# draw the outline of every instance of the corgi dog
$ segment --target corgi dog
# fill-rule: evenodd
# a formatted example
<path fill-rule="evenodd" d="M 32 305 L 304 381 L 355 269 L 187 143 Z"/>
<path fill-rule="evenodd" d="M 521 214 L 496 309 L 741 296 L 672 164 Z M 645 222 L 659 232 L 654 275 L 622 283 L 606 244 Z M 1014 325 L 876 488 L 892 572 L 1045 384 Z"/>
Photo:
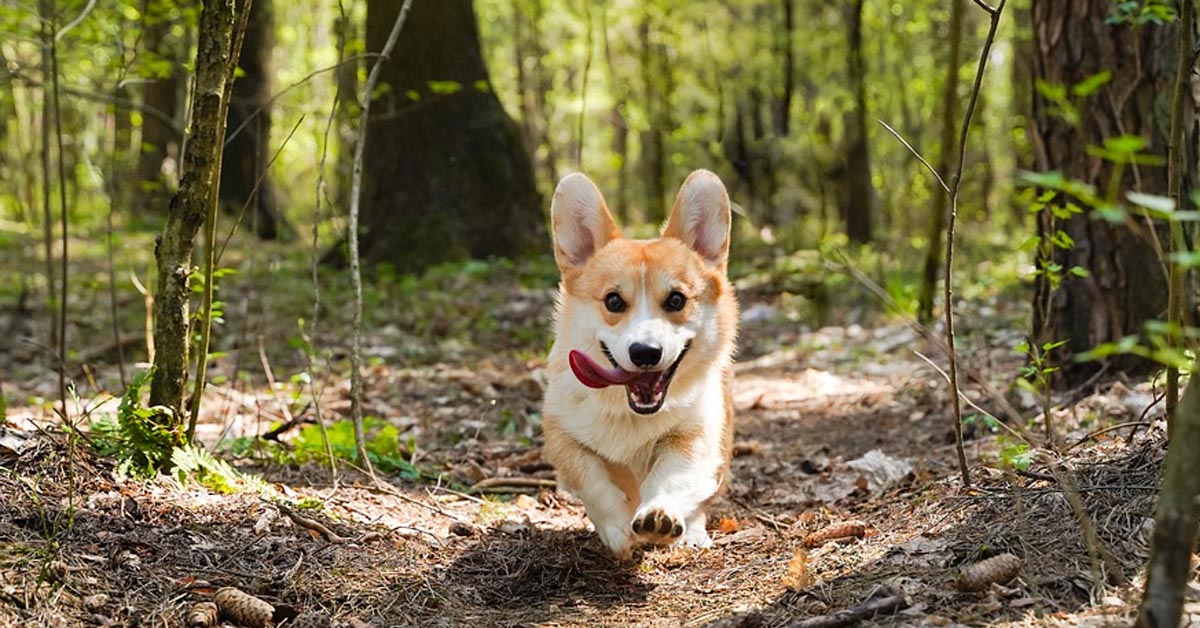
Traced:
<path fill-rule="evenodd" d="M 543 409 L 544 456 L 556 469 L 559 486 L 581 499 L 600 540 L 620 559 L 628 559 L 635 547 L 645 544 L 709 547 L 705 506 L 726 484 L 733 436 L 732 366 L 739 309 L 727 273 L 731 218 L 730 201 L 722 181 L 712 172 L 698 169 L 684 181 L 660 238 L 647 240 L 624 239 L 595 184 L 583 174 L 570 174 L 557 185 L 551 209 L 555 257 L 562 276 Z"/>

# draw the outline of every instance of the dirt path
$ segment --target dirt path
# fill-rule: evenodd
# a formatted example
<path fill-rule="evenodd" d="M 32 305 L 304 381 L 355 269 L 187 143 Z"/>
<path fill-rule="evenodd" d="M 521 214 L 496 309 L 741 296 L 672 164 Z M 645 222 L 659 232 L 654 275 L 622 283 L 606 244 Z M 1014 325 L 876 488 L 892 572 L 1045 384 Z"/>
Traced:
<path fill-rule="evenodd" d="M 291 517 L 251 491 L 225 495 L 167 480 L 145 484 L 113 478 L 110 464 L 80 454 L 68 465 L 63 445 L 24 433 L 20 446 L 0 447 L 0 625 L 181 625 L 185 608 L 223 586 L 238 586 L 280 606 L 328 612 L 340 621 L 361 620 L 376 626 L 781 626 L 890 595 L 905 597 L 905 611 L 867 621 L 883 625 L 1100 625 L 1127 620 L 1137 592 L 1130 586 L 1143 559 L 1162 440 L 1153 429 L 1127 447 L 1121 437 L 1091 440 L 1056 468 L 1068 470 L 1109 558 L 1098 580 L 1076 517 L 1056 479 L 1036 460 L 1026 476 L 994 469 L 997 440 L 983 429 L 968 443 L 978 488 L 961 492 L 940 380 L 910 352 L 921 344 L 901 326 L 874 331 L 831 329 L 804 336 L 805 349 L 762 354 L 739 365 L 737 449 L 730 492 L 714 507 L 712 550 L 648 549 L 632 564 L 616 564 L 588 531 L 580 506 L 547 490 L 471 496 L 445 487 L 450 478 L 465 483 L 516 476 L 528 485 L 553 476 L 540 460 L 535 426 L 505 420 L 505 408 L 537 405 L 539 393 L 523 365 L 501 361 L 413 370 L 373 367 L 367 412 L 394 418 L 422 440 L 422 467 L 442 470 L 444 482 L 398 482 L 389 490 L 370 489 L 360 476 L 346 476 L 333 488 L 327 470 L 265 464 L 254 468 L 288 499 L 306 498 L 321 508 L 299 512 L 300 520 L 322 521 L 332 537 Z M 1026 563 L 1017 581 L 979 593 L 960 593 L 952 586 L 958 566 L 1002 552 L 1013 552 Z M 1086 400 L 1067 427 L 1081 435 L 1103 422 L 1127 421 L 1135 410 L 1115 393 Z M 843 520 L 865 523 L 864 537 L 805 549 L 805 536 Z M 80 488 L 70 494 L 67 471 L 74 470 Z M 255 398 L 260 409 L 272 405 L 269 395 Z M 73 525 L 68 525 L 69 502 L 75 505 Z"/>

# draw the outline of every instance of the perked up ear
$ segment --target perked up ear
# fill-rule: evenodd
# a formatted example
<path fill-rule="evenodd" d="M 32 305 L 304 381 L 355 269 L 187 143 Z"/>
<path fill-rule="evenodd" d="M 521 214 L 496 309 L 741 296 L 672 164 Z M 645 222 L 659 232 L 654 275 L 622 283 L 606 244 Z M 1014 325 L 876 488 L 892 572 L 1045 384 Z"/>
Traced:
<path fill-rule="evenodd" d="M 551 217 L 555 248 L 555 255 L 558 266 L 563 272 L 581 267 L 602 247 L 613 239 L 620 237 L 621 233 L 608 210 L 599 190 L 593 182 L 583 174 L 574 173 L 564 177 L 557 186 L 551 206 Z"/>
<path fill-rule="evenodd" d="M 670 216 L 663 230 L 662 236 L 680 239 L 698 253 L 713 266 L 723 270 L 727 262 L 730 242 L 731 212 L 730 201 L 725 187 L 717 175 L 707 170 L 696 170 L 685 180 L 678 194 Z"/>

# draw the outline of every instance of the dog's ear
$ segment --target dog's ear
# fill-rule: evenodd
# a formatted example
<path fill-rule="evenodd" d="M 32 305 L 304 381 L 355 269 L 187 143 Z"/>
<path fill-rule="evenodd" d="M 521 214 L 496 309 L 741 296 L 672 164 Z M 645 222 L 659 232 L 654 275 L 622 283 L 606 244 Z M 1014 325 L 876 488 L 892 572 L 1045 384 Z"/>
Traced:
<path fill-rule="evenodd" d="M 582 266 L 602 247 L 613 239 L 620 237 L 621 233 L 608 210 L 600 191 L 592 181 L 583 174 L 574 173 L 564 177 L 556 188 L 551 208 L 551 217 L 556 260 L 561 270 L 565 271 Z"/>
<path fill-rule="evenodd" d="M 731 211 L 730 201 L 725 187 L 717 175 L 707 170 L 695 170 L 685 181 L 680 189 L 670 216 L 663 230 L 662 236 L 680 239 L 713 266 L 722 270 L 726 267 L 730 243 Z"/>

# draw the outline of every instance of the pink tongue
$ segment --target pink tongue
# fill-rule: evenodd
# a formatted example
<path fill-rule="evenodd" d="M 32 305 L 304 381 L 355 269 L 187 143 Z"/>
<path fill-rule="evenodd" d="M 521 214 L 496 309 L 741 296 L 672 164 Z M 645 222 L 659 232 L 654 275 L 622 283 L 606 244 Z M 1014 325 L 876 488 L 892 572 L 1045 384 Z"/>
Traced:
<path fill-rule="evenodd" d="M 639 374 L 626 371 L 616 367 L 603 367 L 586 354 L 576 350 L 570 350 L 568 358 L 569 364 L 573 372 L 579 381 L 586 386 L 599 389 L 614 385 L 622 385 L 636 378 Z"/>

